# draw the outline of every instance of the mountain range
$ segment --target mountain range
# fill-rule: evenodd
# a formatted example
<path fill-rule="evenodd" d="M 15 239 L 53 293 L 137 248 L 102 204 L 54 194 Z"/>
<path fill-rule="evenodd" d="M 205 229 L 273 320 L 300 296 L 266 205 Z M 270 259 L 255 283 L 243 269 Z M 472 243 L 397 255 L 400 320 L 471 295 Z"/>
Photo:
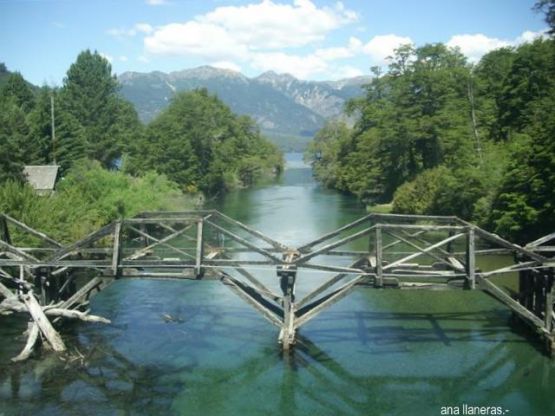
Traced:
<path fill-rule="evenodd" d="M 214 93 L 236 113 L 251 116 L 261 128 L 262 132 L 283 148 L 303 146 L 324 124 L 327 119 L 341 117 L 346 100 L 363 95 L 363 85 L 369 82 L 370 78 L 365 76 L 335 81 L 302 81 L 288 74 L 280 74 L 270 71 L 253 78 L 247 77 L 239 72 L 207 66 L 167 73 L 157 71 L 148 73 L 126 72 L 118 76 L 121 87 L 120 94 L 133 103 L 142 121 L 148 122 L 167 106 L 175 93 L 205 87 L 209 92 Z"/>

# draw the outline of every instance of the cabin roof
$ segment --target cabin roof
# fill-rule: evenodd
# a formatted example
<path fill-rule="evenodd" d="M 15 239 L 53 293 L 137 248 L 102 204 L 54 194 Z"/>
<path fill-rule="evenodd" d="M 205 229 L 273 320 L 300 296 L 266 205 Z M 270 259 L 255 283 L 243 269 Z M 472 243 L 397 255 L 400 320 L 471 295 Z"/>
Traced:
<path fill-rule="evenodd" d="M 53 190 L 56 182 L 57 176 L 59 169 L 59 165 L 25 165 L 23 171 L 26 177 L 29 184 L 36 190 Z"/>

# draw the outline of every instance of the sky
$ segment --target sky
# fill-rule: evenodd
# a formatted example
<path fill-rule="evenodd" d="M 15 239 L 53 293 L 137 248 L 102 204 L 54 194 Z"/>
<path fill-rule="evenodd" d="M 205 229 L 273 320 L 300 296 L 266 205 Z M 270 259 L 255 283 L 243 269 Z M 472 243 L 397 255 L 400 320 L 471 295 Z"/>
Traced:
<path fill-rule="evenodd" d="M 350 0 L 336 1 L 314 0 L 0 0 L 0 60 L 12 71 L 19 71 L 28 80 L 37 85 L 61 86 L 67 69 L 84 49 L 96 50 L 109 60 L 115 73 L 160 71 L 169 72 L 207 65 L 239 71 L 251 77 L 270 70 L 280 73 L 289 73 L 300 79 L 313 80 L 333 80 L 369 74 L 371 66 L 385 66 L 394 49 L 403 44 L 411 43 L 417 47 L 429 43 L 441 42 L 460 49 L 471 62 L 477 62 L 482 55 L 495 48 L 520 44 L 541 35 L 547 28 L 542 15 L 532 10 L 535 0 Z"/>

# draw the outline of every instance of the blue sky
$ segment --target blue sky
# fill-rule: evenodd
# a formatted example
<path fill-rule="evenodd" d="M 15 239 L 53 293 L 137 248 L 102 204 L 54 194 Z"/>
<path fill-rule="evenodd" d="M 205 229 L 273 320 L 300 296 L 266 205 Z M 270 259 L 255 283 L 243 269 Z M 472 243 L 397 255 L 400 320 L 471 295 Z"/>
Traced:
<path fill-rule="evenodd" d="M 102 53 L 111 62 L 115 74 L 130 71 L 147 72 L 157 70 L 169 72 L 206 64 L 240 71 L 249 76 L 255 76 L 265 71 L 287 72 L 303 79 L 336 79 L 369 73 L 370 66 L 387 64 L 386 58 L 399 44 L 412 43 L 418 46 L 432 42 L 441 42 L 460 47 L 471 61 L 476 61 L 486 52 L 497 47 L 516 45 L 540 35 L 547 28 L 542 15 L 533 11 L 534 0 L 351 0 L 335 1 L 313 0 L 130 0 L 0 0 L 0 62 L 4 62 L 10 70 L 20 71 L 25 78 L 36 84 L 61 85 L 65 73 L 80 51 L 88 48 Z"/>

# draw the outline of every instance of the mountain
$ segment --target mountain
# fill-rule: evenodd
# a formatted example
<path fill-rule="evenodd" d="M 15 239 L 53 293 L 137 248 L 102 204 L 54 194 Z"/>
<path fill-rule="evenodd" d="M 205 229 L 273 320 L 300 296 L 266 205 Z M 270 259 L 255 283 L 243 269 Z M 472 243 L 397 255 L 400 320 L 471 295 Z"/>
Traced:
<path fill-rule="evenodd" d="M 121 94 L 135 105 L 141 119 L 146 123 L 154 118 L 169 102 L 175 92 L 203 88 L 218 95 L 234 112 L 251 116 L 258 124 L 263 132 L 285 148 L 284 142 L 299 141 L 305 143 L 322 127 L 326 119 L 341 116 L 346 100 L 363 94 L 362 86 L 369 81 L 370 77 L 360 77 L 330 82 L 302 81 L 288 74 L 278 74 L 271 71 L 254 78 L 249 78 L 238 72 L 206 66 L 166 74 L 158 71 L 149 73 L 125 72 L 118 77 L 121 87 Z"/>

